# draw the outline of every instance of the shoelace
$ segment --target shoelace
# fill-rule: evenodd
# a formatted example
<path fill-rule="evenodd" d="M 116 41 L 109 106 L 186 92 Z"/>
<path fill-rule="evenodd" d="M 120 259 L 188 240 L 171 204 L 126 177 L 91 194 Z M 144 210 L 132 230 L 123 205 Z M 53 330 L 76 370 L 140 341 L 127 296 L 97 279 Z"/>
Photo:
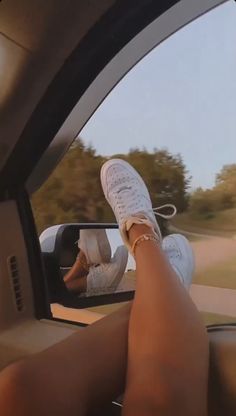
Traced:
<path fill-rule="evenodd" d="M 157 216 L 158 216 L 164 219 L 169 219 L 173 218 L 176 214 L 177 213 L 177 209 L 176 209 L 175 205 L 171 204 L 164 204 L 164 205 L 157 207 L 153 208 L 154 215 Z M 163 214 L 159 212 L 161 210 L 165 208 L 170 208 L 174 211 L 170 214 Z"/>

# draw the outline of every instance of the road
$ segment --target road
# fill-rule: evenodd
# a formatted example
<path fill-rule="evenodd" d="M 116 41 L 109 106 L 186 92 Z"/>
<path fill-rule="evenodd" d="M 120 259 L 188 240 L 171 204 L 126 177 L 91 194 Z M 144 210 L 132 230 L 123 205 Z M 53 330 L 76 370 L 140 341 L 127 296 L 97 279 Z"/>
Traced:
<path fill-rule="evenodd" d="M 201 240 L 191 242 L 195 255 L 196 271 L 203 272 L 210 267 L 231 259 L 236 256 L 236 241 L 233 239 L 211 236 L 210 235 L 204 236 L 202 234 L 190 233 L 186 233 L 190 236 L 199 237 Z M 231 316 L 236 316 L 236 290 L 213 287 L 193 284 L 190 291 L 190 295 L 200 311 L 202 311 Z"/>
<path fill-rule="evenodd" d="M 206 312 L 210 312 L 215 314 L 224 315 L 234 317 L 236 322 L 236 290 L 206 286 L 193 284 L 190 290 L 190 294 L 194 302 L 200 311 Z"/>
<path fill-rule="evenodd" d="M 209 238 L 191 242 L 194 251 L 196 264 L 196 270 L 200 272 L 205 270 L 210 267 L 231 259 L 236 256 L 236 241 L 232 239 L 217 237 L 211 237 Z"/>

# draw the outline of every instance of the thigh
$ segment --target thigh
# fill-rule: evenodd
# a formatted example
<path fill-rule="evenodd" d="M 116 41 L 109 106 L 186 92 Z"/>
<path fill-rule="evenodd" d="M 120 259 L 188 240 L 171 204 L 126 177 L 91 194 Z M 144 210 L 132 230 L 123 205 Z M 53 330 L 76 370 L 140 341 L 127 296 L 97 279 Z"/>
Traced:
<path fill-rule="evenodd" d="M 79 331 L 61 342 L 38 354 L 33 355 L 20 362 L 13 364 L 0 374 L 0 391 L 2 399 L 0 399 L 0 413 L 9 416 L 14 414 L 25 416 L 52 415 L 69 416 L 82 416 L 92 410 L 109 403 L 123 392 L 125 381 L 127 354 L 127 340 L 130 305 L 127 305 L 121 309 L 93 324 Z M 5 413 L 7 408 L 13 411 Z"/>

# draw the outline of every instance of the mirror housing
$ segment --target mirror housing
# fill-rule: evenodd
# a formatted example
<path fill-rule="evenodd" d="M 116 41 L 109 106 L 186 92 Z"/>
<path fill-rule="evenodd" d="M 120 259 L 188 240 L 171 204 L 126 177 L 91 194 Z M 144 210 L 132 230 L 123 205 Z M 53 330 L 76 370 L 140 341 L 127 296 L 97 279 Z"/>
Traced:
<path fill-rule="evenodd" d="M 98 294 L 90 296 L 79 295 L 68 291 L 64 282 L 63 277 L 72 266 L 77 258 L 78 252 L 77 242 L 80 234 L 80 230 L 85 229 L 106 229 L 108 234 L 110 230 L 117 230 L 117 236 L 119 236 L 118 225 L 114 223 L 70 223 L 57 225 L 47 228 L 39 237 L 42 255 L 49 295 L 50 303 L 56 302 L 66 307 L 77 308 L 83 308 L 108 304 L 124 302 L 133 299 L 134 295 L 134 284 L 127 287 L 127 284 L 121 287 L 114 292 L 106 294 Z M 119 245 L 116 238 L 115 243 Z M 115 246 L 110 241 L 111 245 Z"/>

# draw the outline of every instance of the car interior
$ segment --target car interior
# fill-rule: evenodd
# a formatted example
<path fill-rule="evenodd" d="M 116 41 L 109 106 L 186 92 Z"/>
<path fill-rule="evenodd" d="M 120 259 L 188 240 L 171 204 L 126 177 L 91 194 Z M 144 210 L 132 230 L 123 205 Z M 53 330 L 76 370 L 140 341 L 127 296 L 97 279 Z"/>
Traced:
<path fill-rule="evenodd" d="M 129 70 L 155 47 L 187 24 L 225 2 L 225 0 L 109 0 L 92 1 L 74 0 L 50 0 L 46 2 L 25 0 L 19 3 L 2 0 L 0 4 L 0 226 L 2 237 L 0 255 L 0 369 L 21 358 L 42 350 L 64 339 L 76 331 L 82 331 L 85 324 L 53 315 L 50 304 L 56 302 L 63 306 L 77 309 L 127 301 L 134 297 L 134 288 L 112 294 L 84 298 L 68 294 L 62 280 L 58 279 L 73 263 L 77 253 L 75 242 L 82 228 L 100 228 L 102 224 L 61 224 L 53 231 L 49 246 L 45 240 L 40 244 L 29 198 L 46 180 L 56 167 L 84 126 L 104 99 Z M 209 325 L 207 329 L 210 343 L 209 416 L 236 415 L 236 324 Z M 122 404 L 113 402 L 105 414 L 120 414 Z M 117 228 L 116 224 L 105 223 L 104 228 Z"/>

